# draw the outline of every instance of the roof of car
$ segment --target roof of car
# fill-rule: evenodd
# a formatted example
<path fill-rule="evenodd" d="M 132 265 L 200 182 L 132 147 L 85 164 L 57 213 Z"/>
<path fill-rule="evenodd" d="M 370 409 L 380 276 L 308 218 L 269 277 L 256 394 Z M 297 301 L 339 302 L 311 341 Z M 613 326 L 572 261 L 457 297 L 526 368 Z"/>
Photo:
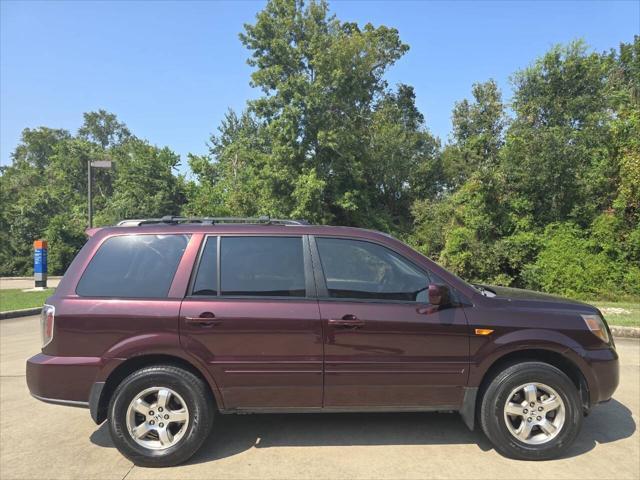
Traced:
<path fill-rule="evenodd" d="M 291 225 L 269 224 L 215 224 L 182 223 L 178 224 L 152 224 L 136 226 L 114 226 L 90 229 L 87 233 L 91 236 L 99 231 L 104 234 L 153 233 L 220 233 L 227 234 L 231 233 L 246 234 L 276 234 L 280 235 L 293 234 L 327 235 L 375 237 L 382 236 L 389 238 L 388 234 L 377 231 L 353 227 L 322 225 Z"/>
<path fill-rule="evenodd" d="M 251 218 L 225 217 L 197 217 L 193 218 L 177 217 L 161 217 L 163 218 L 124 220 L 113 226 L 88 229 L 86 234 L 91 237 L 100 232 L 100 236 L 108 236 L 116 234 L 145 233 L 198 233 L 247 234 L 255 235 L 260 234 L 275 234 L 279 235 L 298 234 L 348 236 L 355 236 L 367 238 L 392 238 L 391 235 L 381 232 L 362 228 L 325 225 L 312 225 L 303 220 L 293 220 L 271 219 L 267 217 Z"/>

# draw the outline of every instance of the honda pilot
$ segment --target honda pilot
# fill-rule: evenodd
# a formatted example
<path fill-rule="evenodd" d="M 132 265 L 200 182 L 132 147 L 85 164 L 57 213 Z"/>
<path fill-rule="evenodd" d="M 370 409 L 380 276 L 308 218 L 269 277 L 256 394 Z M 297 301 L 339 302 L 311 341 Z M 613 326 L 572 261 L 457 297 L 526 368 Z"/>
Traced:
<path fill-rule="evenodd" d="M 618 356 L 607 324 L 598 308 L 579 302 L 525 290 L 469 284 L 387 234 L 356 228 L 311 225 L 293 220 L 164 217 L 157 219 L 123 221 L 116 226 L 88 230 L 89 239 L 69 267 L 53 296 L 46 301 L 41 314 L 42 351 L 27 361 L 27 382 L 31 394 L 42 402 L 87 407 L 96 425 L 107 421 L 113 441 L 122 454 L 139 466 L 171 466 L 188 460 L 216 428 L 215 416 L 235 413 L 457 411 L 470 430 L 479 427 L 501 454 L 517 459 L 542 460 L 562 455 L 575 439 L 590 408 L 611 398 L 619 382 Z"/>

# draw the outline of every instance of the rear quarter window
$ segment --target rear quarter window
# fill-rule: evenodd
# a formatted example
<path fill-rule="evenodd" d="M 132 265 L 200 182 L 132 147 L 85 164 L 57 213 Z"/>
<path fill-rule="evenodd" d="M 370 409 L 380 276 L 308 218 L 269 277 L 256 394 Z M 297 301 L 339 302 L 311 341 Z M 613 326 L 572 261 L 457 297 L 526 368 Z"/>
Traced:
<path fill-rule="evenodd" d="M 178 266 L 189 240 L 189 235 L 144 235 L 126 235 L 111 237 L 104 241 L 86 268 L 76 288 L 76 293 L 81 296 L 94 297 L 139 298 L 166 298 Z"/>

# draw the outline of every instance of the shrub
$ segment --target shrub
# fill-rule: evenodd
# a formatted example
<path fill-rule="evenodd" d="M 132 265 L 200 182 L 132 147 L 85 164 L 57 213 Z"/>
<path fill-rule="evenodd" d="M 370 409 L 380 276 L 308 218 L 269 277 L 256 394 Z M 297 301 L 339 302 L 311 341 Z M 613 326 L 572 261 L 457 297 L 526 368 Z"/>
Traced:
<path fill-rule="evenodd" d="M 523 277 L 528 287 L 573 297 L 583 297 L 616 298 L 623 294 L 638 294 L 638 282 L 634 283 L 640 276 L 638 267 L 630 264 L 616 254 L 612 244 L 598 242 L 598 234 L 602 233 L 600 224 L 596 225 L 597 234 L 592 238 L 573 223 L 557 223 L 547 226 L 542 241 L 542 248 L 535 261 L 524 268 Z"/>

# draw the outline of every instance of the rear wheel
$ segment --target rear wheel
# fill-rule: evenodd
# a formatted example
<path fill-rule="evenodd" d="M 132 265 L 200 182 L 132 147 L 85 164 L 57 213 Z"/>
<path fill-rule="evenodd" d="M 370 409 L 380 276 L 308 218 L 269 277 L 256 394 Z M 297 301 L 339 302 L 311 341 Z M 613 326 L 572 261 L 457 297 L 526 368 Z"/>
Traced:
<path fill-rule="evenodd" d="M 508 457 L 526 460 L 545 460 L 560 456 L 573 442 L 579 431 L 583 417 L 579 393 L 573 382 L 560 370 L 548 364 L 540 362 L 524 362 L 510 366 L 495 376 L 487 388 L 482 398 L 480 413 L 480 421 L 485 434 L 494 445 L 497 451 Z"/>
<path fill-rule="evenodd" d="M 123 380 L 114 393 L 109 406 L 109 421 L 111 436 L 118 450 L 137 465 L 153 467 L 171 466 L 185 461 L 195 453 L 207 437 L 211 429 L 214 408 L 207 386 L 200 378 L 183 369 L 168 365 L 162 366 L 148 367 L 135 372 Z"/>

